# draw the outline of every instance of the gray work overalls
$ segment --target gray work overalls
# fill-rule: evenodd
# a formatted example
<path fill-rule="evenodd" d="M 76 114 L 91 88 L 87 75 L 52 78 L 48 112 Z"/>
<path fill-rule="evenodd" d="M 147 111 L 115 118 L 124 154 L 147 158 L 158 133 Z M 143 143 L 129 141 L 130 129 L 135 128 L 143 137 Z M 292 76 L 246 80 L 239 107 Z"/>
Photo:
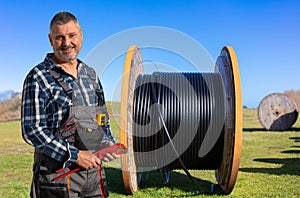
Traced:
<path fill-rule="evenodd" d="M 58 181 L 53 181 L 54 178 L 64 173 L 65 172 L 57 173 L 55 172 L 63 167 L 63 162 L 59 162 L 41 152 L 37 147 L 34 154 L 34 173 L 31 191 L 31 197 L 38 198 L 46 198 L 93 197 L 108 197 L 108 194 L 106 180 L 104 169 L 100 166 L 89 170 L 85 170 L 74 173 L 63 178 Z M 69 111 L 68 118 L 64 124 L 58 129 L 54 135 L 62 139 L 66 140 L 80 150 L 90 150 L 91 152 L 96 151 L 101 149 L 101 141 L 104 135 L 103 128 L 105 125 L 105 117 L 108 118 L 107 111 L 103 103 L 104 99 L 103 94 L 102 87 L 99 89 L 90 69 L 87 65 L 85 67 L 96 91 L 98 99 L 98 106 L 84 106 L 76 105 L 76 99 L 73 95 L 73 92 L 63 80 L 61 76 L 54 70 L 50 70 L 50 73 L 68 95 L 70 97 L 71 94 L 73 105 Z M 96 120 L 97 115 L 102 115 L 99 121 Z"/>

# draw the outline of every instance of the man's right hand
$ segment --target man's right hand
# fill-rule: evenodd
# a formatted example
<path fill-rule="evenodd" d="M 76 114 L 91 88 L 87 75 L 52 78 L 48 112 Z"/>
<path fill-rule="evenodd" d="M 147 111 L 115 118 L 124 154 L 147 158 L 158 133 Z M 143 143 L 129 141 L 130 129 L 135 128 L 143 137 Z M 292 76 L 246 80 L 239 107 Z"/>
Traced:
<path fill-rule="evenodd" d="M 94 168 L 101 164 L 101 163 L 100 159 L 96 157 L 93 153 L 89 152 L 90 151 L 79 150 L 78 157 L 77 162 L 76 160 L 77 165 L 83 169 L 87 170 L 90 169 Z"/>

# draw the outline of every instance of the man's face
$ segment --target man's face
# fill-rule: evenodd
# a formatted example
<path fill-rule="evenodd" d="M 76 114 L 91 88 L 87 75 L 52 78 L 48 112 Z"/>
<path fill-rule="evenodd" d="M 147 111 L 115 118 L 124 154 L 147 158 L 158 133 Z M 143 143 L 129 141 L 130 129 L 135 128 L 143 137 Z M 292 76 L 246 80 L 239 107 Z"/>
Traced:
<path fill-rule="evenodd" d="M 59 59 L 60 62 L 70 62 L 77 59 L 77 57 L 81 49 L 82 45 L 82 32 L 79 26 L 76 22 L 72 21 L 69 22 L 63 25 L 54 25 L 51 30 L 50 34 L 48 36 L 55 55 L 55 58 Z"/>

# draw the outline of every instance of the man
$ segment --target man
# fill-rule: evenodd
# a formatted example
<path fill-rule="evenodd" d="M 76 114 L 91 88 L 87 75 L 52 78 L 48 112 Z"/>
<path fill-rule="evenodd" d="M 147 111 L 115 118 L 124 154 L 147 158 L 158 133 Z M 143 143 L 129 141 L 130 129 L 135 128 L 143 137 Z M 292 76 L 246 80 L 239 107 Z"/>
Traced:
<path fill-rule="evenodd" d="M 55 15 L 51 21 L 50 26 L 49 40 L 54 52 L 47 54 L 45 60 L 33 68 L 27 76 L 24 82 L 22 102 L 22 134 L 25 141 L 29 144 L 35 147 L 34 160 L 34 171 L 31 192 L 31 197 L 108 197 L 105 179 L 105 172 L 101 165 L 101 160 L 91 153 L 106 146 L 114 144 L 115 140 L 110 129 L 109 120 L 105 104 L 103 90 L 100 81 L 96 75 L 95 71 L 77 58 L 82 46 L 83 33 L 75 16 L 67 12 L 60 12 Z M 74 164 L 78 165 L 82 169 L 78 173 L 74 173 L 58 181 L 53 181 L 53 179 L 61 174 L 56 171 Z M 105 156 L 104 161 L 110 161 L 119 157 L 113 153 Z M 98 123 L 95 121 L 98 116 Z"/>

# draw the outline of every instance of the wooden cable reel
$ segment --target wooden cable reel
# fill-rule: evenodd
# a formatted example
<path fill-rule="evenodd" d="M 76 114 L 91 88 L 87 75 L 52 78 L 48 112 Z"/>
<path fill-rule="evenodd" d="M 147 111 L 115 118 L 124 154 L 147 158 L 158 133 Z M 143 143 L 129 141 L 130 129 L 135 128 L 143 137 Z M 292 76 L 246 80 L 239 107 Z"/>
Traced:
<path fill-rule="evenodd" d="M 226 45 L 222 50 L 220 55 L 217 60 L 215 68 L 215 73 L 208 75 L 221 81 L 215 88 L 221 92 L 220 95 L 224 95 L 218 101 L 224 103 L 220 106 L 224 107 L 224 118 L 220 124 L 222 125 L 222 134 L 219 139 L 216 145 L 222 149 L 217 148 L 219 162 L 216 167 L 212 167 L 215 171 L 216 179 L 222 189 L 224 194 L 228 194 L 232 191 L 236 181 L 239 166 L 242 140 L 242 107 L 241 94 L 240 79 L 237 59 L 234 51 L 232 47 Z M 121 113 L 120 118 L 120 142 L 127 146 L 129 154 L 121 156 L 121 163 L 124 186 L 128 194 L 132 194 L 138 190 L 138 172 L 141 165 L 140 160 L 137 156 L 137 145 L 143 146 L 143 143 L 136 142 L 136 136 L 135 138 L 136 128 L 132 125 L 135 121 L 133 115 L 137 114 L 135 105 L 136 105 L 135 99 L 139 97 L 139 92 L 135 91 L 140 87 L 137 82 L 142 78 L 150 76 L 144 75 L 140 51 L 137 46 L 131 46 L 128 50 L 125 62 L 122 83 Z M 190 100 L 189 105 L 195 105 L 202 106 L 197 101 Z M 156 76 L 169 75 L 161 73 L 159 74 L 154 74 L 149 78 L 156 78 Z M 195 167 L 193 165 L 192 169 L 203 169 L 203 167 Z M 201 159 L 197 152 L 194 158 Z M 178 169 L 176 164 L 169 169 Z M 210 90 L 215 93 L 217 99 L 218 91 Z M 217 106 L 214 110 L 222 112 Z M 216 115 L 219 113 L 210 112 L 211 115 Z M 191 146 L 201 147 L 195 143 Z M 198 73 L 201 77 L 207 75 Z M 221 147 L 218 142 L 222 142 Z M 185 158 L 181 152 L 181 157 Z M 205 169 L 210 169 L 210 167 L 205 167 Z M 208 122 L 214 119 L 212 117 Z M 167 110 L 169 113 L 173 111 Z M 157 77 L 160 79 L 163 77 Z"/>
<path fill-rule="evenodd" d="M 294 100 L 286 95 L 279 93 L 273 93 L 264 97 L 260 103 L 258 109 L 258 116 L 259 120 L 262 125 L 266 130 L 275 131 L 283 131 L 288 129 L 296 122 L 298 115 L 297 105 L 296 104 Z"/>

